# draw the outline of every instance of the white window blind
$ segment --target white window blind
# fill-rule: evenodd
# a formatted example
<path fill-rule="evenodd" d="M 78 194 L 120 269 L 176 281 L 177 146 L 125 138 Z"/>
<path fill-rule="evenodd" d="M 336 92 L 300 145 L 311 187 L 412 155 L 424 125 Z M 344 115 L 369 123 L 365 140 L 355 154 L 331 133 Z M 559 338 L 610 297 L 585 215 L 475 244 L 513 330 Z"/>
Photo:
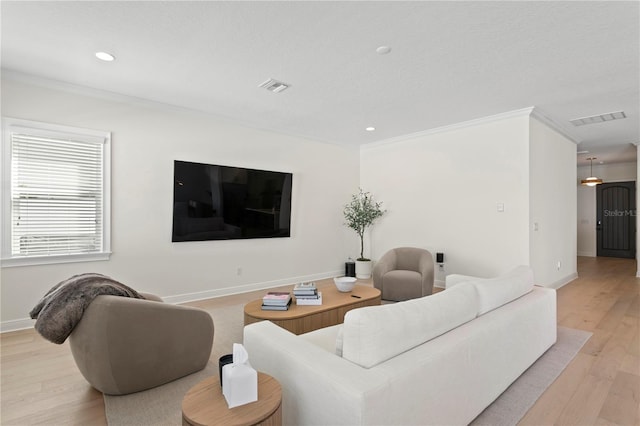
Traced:
<path fill-rule="evenodd" d="M 62 132 L 59 125 L 48 129 L 39 122 L 37 127 L 9 125 L 4 134 L 10 144 L 10 172 L 11 190 L 8 215 L 9 221 L 9 242 L 3 242 L 3 246 L 10 254 L 3 253 L 3 267 L 7 256 L 11 259 L 49 259 L 46 263 L 81 260 L 82 256 L 100 254 L 108 252 L 108 212 L 106 208 L 108 193 L 105 189 L 105 171 L 107 160 L 105 145 L 109 138 L 83 133 L 81 129 L 64 128 Z"/>

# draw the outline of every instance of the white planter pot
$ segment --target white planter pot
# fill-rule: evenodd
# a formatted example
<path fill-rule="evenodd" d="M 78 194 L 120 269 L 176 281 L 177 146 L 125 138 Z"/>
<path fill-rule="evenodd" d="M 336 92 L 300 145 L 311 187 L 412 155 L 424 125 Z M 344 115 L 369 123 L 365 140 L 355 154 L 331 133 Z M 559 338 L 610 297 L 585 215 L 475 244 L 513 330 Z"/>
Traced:
<path fill-rule="evenodd" d="M 373 263 L 369 260 L 365 261 L 356 260 L 356 278 L 361 279 L 367 279 L 371 278 L 372 264 Z"/>

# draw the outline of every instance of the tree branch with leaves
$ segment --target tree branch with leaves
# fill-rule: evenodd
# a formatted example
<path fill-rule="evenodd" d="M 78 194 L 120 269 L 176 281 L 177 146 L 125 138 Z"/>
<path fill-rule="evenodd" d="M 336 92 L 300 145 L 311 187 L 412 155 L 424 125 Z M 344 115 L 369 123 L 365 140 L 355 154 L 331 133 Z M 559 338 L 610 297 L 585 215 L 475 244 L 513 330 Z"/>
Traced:
<path fill-rule="evenodd" d="M 370 259 L 364 258 L 363 254 L 364 250 L 364 234 L 367 228 L 372 225 L 375 220 L 383 215 L 386 211 L 381 208 L 382 202 L 376 202 L 369 192 L 365 192 L 360 188 L 358 193 L 353 195 L 350 203 L 345 205 L 343 213 L 346 221 L 345 225 L 354 230 L 358 235 L 360 239 L 360 257 L 356 260 L 365 261 Z"/>

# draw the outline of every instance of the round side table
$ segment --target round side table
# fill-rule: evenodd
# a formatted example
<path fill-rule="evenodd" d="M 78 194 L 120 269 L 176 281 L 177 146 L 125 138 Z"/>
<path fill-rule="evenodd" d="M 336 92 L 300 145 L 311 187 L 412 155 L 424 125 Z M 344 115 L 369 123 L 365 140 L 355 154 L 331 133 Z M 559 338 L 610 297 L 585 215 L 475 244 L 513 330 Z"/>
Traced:
<path fill-rule="evenodd" d="M 229 409 L 217 376 L 210 377 L 200 382 L 190 389 L 185 396 L 182 403 L 182 424 L 196 426 L 233 425 L 251 425 L 280 426 L 282 422 L 281 401 L 281 387 L 277 380 L 266 374 L 258 372 L 258 401 Z"/>

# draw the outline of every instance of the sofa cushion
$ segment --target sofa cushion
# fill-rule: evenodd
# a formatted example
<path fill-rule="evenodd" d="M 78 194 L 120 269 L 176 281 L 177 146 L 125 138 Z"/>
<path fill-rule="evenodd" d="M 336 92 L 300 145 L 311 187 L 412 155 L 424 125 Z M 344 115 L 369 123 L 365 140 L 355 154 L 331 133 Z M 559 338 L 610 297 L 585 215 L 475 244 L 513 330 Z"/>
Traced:
<path fill-rule="evenodd" d="M 470 281 L 475 287 L 478 293 L 478 300 L 479 304 L 478 311 L 478 316 L 497 308 L 518 298 L 529 292 L 533 289 L 533 273 L 530 267 L 526 266 L 518 266 L 507 273 L 496 278 L 484 279 L 477 279 Z M 458 286 L 450 288 L 453 289 Z"/>
<path fill-rule="evenodd" d="M 422 276 L 419 272 L 407 270 L 393 270 L 386 273 L 382 276 L 382 298 L 386 300 L 403 301 L 420 297 L 423 294 L 422 289 Z"/>
<path fill-rule="evenodd" d="M 347 312 L 344 320 L 342 354 L 344 358 L 366 368 L 372 367 L 410 349 L 417 346 L 475 318 L 477 314 L 477 292 L 472 284 L 461 284 L 451 289 L 417 299 L 392 304 L 355 309 Z"/>

